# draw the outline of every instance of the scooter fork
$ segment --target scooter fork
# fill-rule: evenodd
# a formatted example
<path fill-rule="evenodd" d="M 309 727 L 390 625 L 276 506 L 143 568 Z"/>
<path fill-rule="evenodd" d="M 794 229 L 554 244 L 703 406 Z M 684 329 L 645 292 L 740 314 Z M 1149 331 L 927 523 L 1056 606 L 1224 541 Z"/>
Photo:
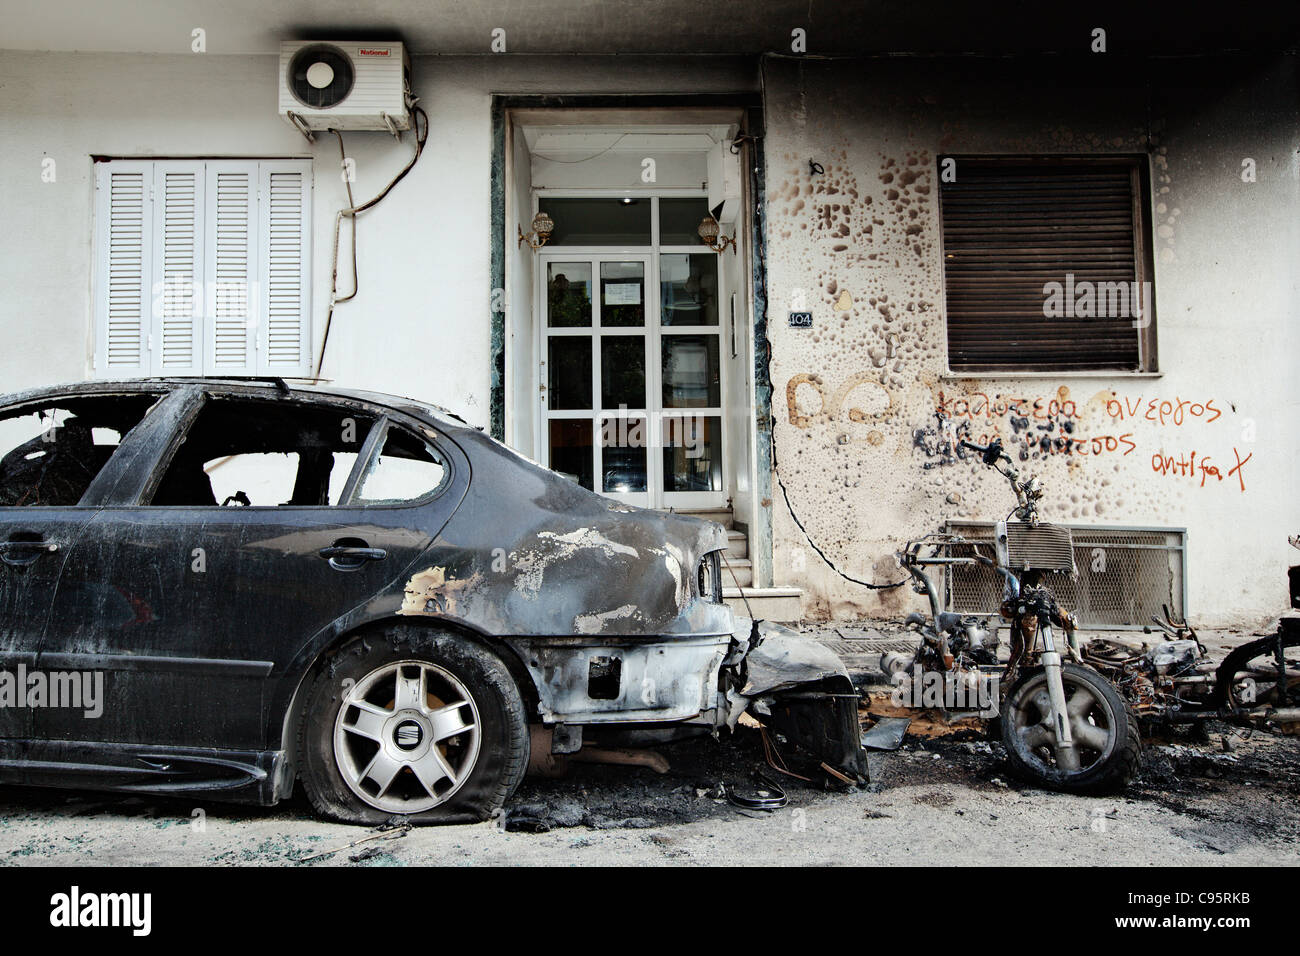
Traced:
<path fill-rule="evenodd" d="M 1055 647 L 1051 624 L 1044 623 L 1040 628 L 1044 647 L 1040 660 L 1044 670 L 1051 710 L 1051 716 L 1055 732 L 1055 753 L 1058 766 L 1063 770 L 1072 772 L 1080 769 L 1080 757 L 1073 739 L 1062 675 L 1062 662 L 1060 654 Z"/>

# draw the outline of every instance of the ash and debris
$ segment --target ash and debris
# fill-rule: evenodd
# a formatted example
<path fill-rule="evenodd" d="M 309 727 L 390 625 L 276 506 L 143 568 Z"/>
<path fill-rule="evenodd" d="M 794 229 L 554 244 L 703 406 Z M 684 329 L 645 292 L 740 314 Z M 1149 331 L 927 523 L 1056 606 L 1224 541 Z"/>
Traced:
<path fill-rule="evenodd" d="M 978 720 L 948 726 L 938 715 L 918 714 L 898 751 L 869 753 L 871 785 L 863 790 L 838 791 L 777 775 L 766 766 L 760 733 L 748 728 L 655 748 L 671 762 L 666 775 L 641 767 L 573 764 L 563 778 L 528 777 L 500 817 L 477 826 L 414 829 L 377 838 L 373 831 L 319 821 L 301 794 L 274 808 L 256 808 L 178 799 L 22 788 L 0 788 L 0 865 L 67 864 L 134 864 L 177 860 L 204 865 L 392 866 L 420 862 L 512 862 L 521 851 L 536 862 L 687 862 L 774 859 L 827 840 L 812 862 L 851 852 L 854 840 L 878 857 L 904 849 L 915 862 L 937 820 L 944 820 L 938 855 L 959 838 L 1038 853 L 1048 840 L 1060 840 L 1056 858 L 1128 863 L 1144 852 L 1148 861 L 1300 862 L 1300 737 L 1246 731 L 1219 722 L 1146 740 L 1142 773 L 1124 793 L 1104 798 L 1072 797 L 1035 788 L 1012 776 L 1000 744 L 987 740 Z M 862 712 L 867 722 L 882 694 L 881 676 L 866 665 L 877 644 L 910 640 L 903 630 L 840 627 L 805 631 L 839 649 L 847 644 L 855 654 L 845 656 L 865 697 Z M 753 787 L 759 769 L 778 780 L 789 797 L 788 809 L 773 813 L 739 808 L 725 798 L 728 788 Z M 1122 861 L 1106 855 L 1106 841 L 1090 843 L 1099 822 L 1133 841 Z M 805 834 L 790 834 L 792 812 L 819 822 Z M 988 855 L 969 857 L 969 862 L 998 862 Z"/>
<path fill-rule="evenodd" d="M 764 770 L 770 778 L 776 774 L 765 765 L 760 733 L 740 726 L 734 733 L 722 732 L 717 739 L 704 737 L 654 748 L 669 759 L 670 770 L 662 775 L 646 769 L 592 764 L 574 765 L 566 777 L 555 779 L 528 776 L 506 809 L 504 825 L 508 831 L 537 832 L 574 827 L 596 830 L 623 829 L 648 829 L 718 817 L 762 813 L 739 809 L 727 800 L 728 789 L 753 787 L 755 771 Z M 780 780 L 793 805 L 822 793 L 821 789 L 792 777 Z"/>
<path fill-rule="evenodd" d="M 1300 737 L 1240 728 L 1219 721 L 1163 730 L 1144 729 L 1143 769 L 1125 792 L 1106 799 L 1118 806 L 1147 803 L 1186 819 L 1172 831 L 1200 848 L 1223 855 L 1258 842 L 1300 842 Z M 1017 779 L 1009 770 L 1001 743 L 987 740 L 981 721 L 968 719 L 936 733 L 945 721 L 926 713 L 916 722 L 922 733 L 908 733 L 894 760 L 872 761 L 873 783 L 886 790 L 911 786 L 938 785 L 915 799 L 936 806 L 946 805 L 954 789 L 1003 790 L 1013 793 L 1046 793 Z M 863 721 L 870 723 L 873 700 L 887 695 L 888 684 L 877 663 L 882 649 L 901 649 L 917 639 L 902 627 L 811 626 L 801 630 L 840 651 L 864 696 Z M 1200 634 L 1213 659 L 1221 659 L 1230 648 L 1257 635 L 1235 632 Z M 1160 638 L 1139 634 L 1109 635 L 1137 646 Z"/>

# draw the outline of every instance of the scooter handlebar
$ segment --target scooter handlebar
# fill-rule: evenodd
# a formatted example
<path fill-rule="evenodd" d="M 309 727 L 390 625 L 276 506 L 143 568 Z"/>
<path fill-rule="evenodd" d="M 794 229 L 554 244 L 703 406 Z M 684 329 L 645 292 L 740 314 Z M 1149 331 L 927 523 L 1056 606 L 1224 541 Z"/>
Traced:
<path fill-rule="evenodd" d="M 984 464 L 992 466 L 1004 458 L 1010 460 L 1004 453 L 1003 446 L 999 438 L 995 438 L 989 444 L 981 446 L 965 440 L 960 441 L 960 447 L 976 452 L 980 454 Z"/>

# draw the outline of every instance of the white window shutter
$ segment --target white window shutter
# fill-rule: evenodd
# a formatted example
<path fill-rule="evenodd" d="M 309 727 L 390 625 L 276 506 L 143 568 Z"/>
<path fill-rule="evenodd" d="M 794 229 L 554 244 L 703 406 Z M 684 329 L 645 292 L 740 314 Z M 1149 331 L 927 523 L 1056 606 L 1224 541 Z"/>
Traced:
<path fill-rule="evenodd" d="M 274 375 L 310 375 L 309 341 L 310 311 L 311 162 L 307 161 L 269 161 L 261 163 L 260 178 L 264 250 L 262 256 L 262 325 L 259 342 L 261 356 L 258 373 Z"/>
<path fill-rule="evenodd" d="M 151 287 L 153 221 L 150 200 L 155 164 L 144 162 L 96 163 L 97 246 L 96 319 L 96 373 L 113 378 L 145 374 L 149 372 L 148 342 L 152 302 Z"/>
<path fill-rule="evenodd" d="M 154 240 L 151 303 L 152 373 L 160 375 L 196 375 L 202 372 L 202 321 L 204 278 L 203 226 L 204 206 L 203 164 L 191 162 L 157 162 L 155 166 L 153 197 Z"/>
<path fill-rule="evenodd" d="M 111 161 L 96 164 L 96 224 L 95 373 L 112 377 L 143 375 L 307 375 L 310 369 L 311 160 Z"/>
<path fill-rule="evenodd" d="M 260 375 L 309 375 L 311 368 L 309 333 L 311 329 L 311 267 L 312 165 L 307 161 L 288 160 L 261 164 L 261 198 L 265 244 L 263 283 L 264 299 Z"/>
<path fill-rule="evenodd" d="M 252 375 L 257 373 L 256 341 L 260 296 L 258 290 L 258 169 L 256 161 L 210 161 L 206 163 L 207 207 L 206 253 L 209 277 L 205 303 L 207 355 L 203 370 L 210 375 Z"/>

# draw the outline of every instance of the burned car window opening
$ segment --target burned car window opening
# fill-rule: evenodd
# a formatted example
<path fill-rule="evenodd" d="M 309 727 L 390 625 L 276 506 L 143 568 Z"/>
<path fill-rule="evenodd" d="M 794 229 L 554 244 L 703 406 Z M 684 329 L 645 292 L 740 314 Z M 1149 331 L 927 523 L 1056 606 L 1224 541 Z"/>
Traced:
<path fill-rule="evenodd" d="M 438 493 L 448 483 L 449 471 L 445 457 L 430 444 L 402 427 L 391 422 L 386 422 L 379 451 L 366 463 L 353 502 L 362 505 L 400 505 L 424 500 Z"/>
<path fill-rule="evenodd" d="M 158 398 L 156 394 L 143 393 L 71 399 L 34 408 L 30 407 L 0 417 L 0 507 L 45 506 L 76 506 L 99 473 L 103 470 L 126 434 L 140 422 Z"/>
<path fill-rule="evenodd" d="M 347 409 L 209 396 L 172 458 L 150 503 L 155 506 L 223 507 L 334 506 L 341 504 L 344 487 L 374 421 L 373 417 Z"/>

